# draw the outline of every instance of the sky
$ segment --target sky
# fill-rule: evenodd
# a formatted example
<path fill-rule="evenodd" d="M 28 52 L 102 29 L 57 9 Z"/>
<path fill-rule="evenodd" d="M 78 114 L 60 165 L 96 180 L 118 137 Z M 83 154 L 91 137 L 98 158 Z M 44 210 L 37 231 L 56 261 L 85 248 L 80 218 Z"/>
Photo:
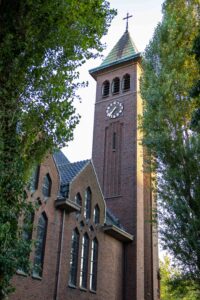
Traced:
<path fill-rule="evenodd" d="M 123 19 L 128 14 L 134 16 L 129 19 L 129 31 L 134 42 L 140 53 L 143 52 L 151 39 L 153 35 L 155 27 L 162 18 L 162 14 L 161 12 L 163 0 L 110 0 L 111 7 L 117 9 L 118 13 L 112 22 L 107 35 L 102 38 L 102 42 L 106 44 L 106 48 L 102 54 L 104 58 L 106 57 L 123 34 L 126 27 L 126 23 Z M 89 74 L 89 70 L 98 66 L 101 64 L 103 58 L 99 59 L 87 61 L 79 70 L 80 74 L 80 81 L 88 81 L 88 87 L 80 89 L 78 93 L 81 98 L 81 103 L 77 99 L 74 104 L 81 117 L 81 119 L 74 132 L 74 140 L 68 143 L 68 146 L 62 149 L 65 154 L 70 161 L 71 162 L 78 161 L 91 158 L 92 150 L 93 126 L 94 108 L 96 89 L 96 82 Z"/>

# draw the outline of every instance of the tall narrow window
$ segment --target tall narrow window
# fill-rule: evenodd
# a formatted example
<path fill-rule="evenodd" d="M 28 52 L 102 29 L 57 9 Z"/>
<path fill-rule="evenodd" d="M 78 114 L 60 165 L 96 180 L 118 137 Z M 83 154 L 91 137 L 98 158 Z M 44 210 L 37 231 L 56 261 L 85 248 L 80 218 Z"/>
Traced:
<path fill-rule="evenodd" d="M 94 209 L 94 222 L 95 224 L 99 224 L 100 220 L 100 210 L 98 204 L 97 204 Z"/>
<path fill-rule="evenodd" d="M 109 96 L 110 88 L 110 83 L 107 79 L 106 82 L 105 80 L 102 86 L 102 96 L 105 97 Z"/>
<path fill-rule="evenodd" d="M 51 182 L 52 184 L 51 179 L 48 173 L 47 176 L 46 174 L 43 180 L 42 188 L 42 192 L 45 197 L 49 197 L 51 193 Z"/>
<path fill-rule="evenodd" d="M 28 273 L 29 269 L 28 265 L 27 267 L 27 262 L 28 262 L 31 250 L 31 244 L 32 234 L 33 228 L 34 214 L 33 212 L 28 211 L 25 215 L 22 228 L 22 238 L 24 241 L 24 251 L 22 260 L 20 261 L 20 265 L 18 271 L 18 272 L 22 272 L 26 274 Z"/>
<path fill-rule="evenodd" d="M 46 216 L 43 212 L 40 217 L 38 222 L 37 233 L 37 237 L 35 253 L 34 264 L 34 268 L 33 275 L 41 277 L 42 275 L 44 258 L 45 250 L 46 237 L 47 229 L 47 225 L 48 221 Z"/>
<path fill-rule="evenodd" d="M 23 225 L 22 232 L 22 236 L 24 240 L 29 241 L 31 240 L 32 236 L 33 225 L 34 217 L 34 213 L 32 212 L 27 212 L 25 215 Z"/>
<path fill-rule="evenodd" d="M 127 74 L 125 75 L 124 75 L 122 83 L 123 84 L 122 88 L 123 86 L 123 91 L 127 91 L 130 90 L 130 76 L 131 75 Z"/>
<path fill-rule="evenodd" d="M 98 242 L 96 238 L 92 241 L 91 255 L 90 268 L 90 290 L 96 291 L 97 287 L 97 271 L 98 255 Z"/>
<path fill-rule="evenodd" d="M 75 197 L 75 201 L 80 207 L 82 204 L 82 199 L 80 193 L 77 193 Z"/>
<path fill-rule="evenodd" d="M 85 204 L 84 215 L 87 220 L 90 219 L 91 215 L 91 199 L 92 195 L 91 190 L 89 187 L 86 189 L 85 196 Z"/>
<path fill-rule="evenodd" d="M 115 94 L 119 93 L 120 87 L 120 79 L 117 77 L 113 79 L 112 86 L 112 93 Z"/>
<path fill-rule="evenodd" d="M 28 186 L 29 190 L 33 192 L 34 191 L 38 188 L 38 184 L 39 176 L 40 166 L 36 166 L 38 167 L 35 167 L 33 171 L 30 179 L 29 182 Z"/>
<path fill-rule="evenodd" d="M 113 135 L 112 148 L 112 150 L 116 150 L 116 132 L 114 132 Z"/>
<path fill-rule="evenodd" d="M 79 233 L 77 229 L 77 228 L 73 231 L 72 238 L 71 252 L 70 261 L 70 276 L 69 283 L 75 286 L 76 286 L 77 282 L 77 274 L 78 262 L 79 244 Z"/>
<path fill-rule="evenodd" d="M 83 238 L 82 239 L 81 259 L 80 279 L 80 286 L 84 288 L 87 288 L 87 282 L 88 270 L 88 266 L 89 248 L 89 238 L 87 234 L 84 234 Z"/>

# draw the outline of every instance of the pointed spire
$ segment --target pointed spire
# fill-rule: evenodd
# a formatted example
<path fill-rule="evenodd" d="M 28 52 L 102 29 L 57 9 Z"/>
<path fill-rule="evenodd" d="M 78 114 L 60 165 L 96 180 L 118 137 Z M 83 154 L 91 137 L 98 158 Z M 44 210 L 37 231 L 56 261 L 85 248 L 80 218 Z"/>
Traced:
<path fill-rule="evenodd" d="M 132 56 L 138 53 L 138 51 L 128 31 L 125 31 L 125 33 L 123 35 L 116 44 L 105 59 L 104 60 L 100 66 L 104 66 L 112 64 Z"/>

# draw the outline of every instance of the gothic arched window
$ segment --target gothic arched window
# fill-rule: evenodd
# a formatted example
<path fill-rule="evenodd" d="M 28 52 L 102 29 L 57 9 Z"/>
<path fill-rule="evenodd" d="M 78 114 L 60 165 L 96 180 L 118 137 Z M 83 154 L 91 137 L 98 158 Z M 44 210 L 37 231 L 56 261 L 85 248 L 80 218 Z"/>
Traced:
<path fill-rule="evenodd" d="M 127 91 L 130 90 L 130 75 L 129 74 L 125 74 L 123 77 L 122 86 L 123 91 Z"/>
<path fill-rule="evenodd" d="M 91 215 L 91 201 L 92 195 L 91 190 L 89 187 L 86 189 L 85 196 L 85 202 L 84 215 L 87 220 L 90 219 Z"/>
<path fill-rule="evenodd" d="M 100 210 L 98 205 L 97 203 L 94 209 L 94 218 L 93 216 L 94 222 L 95 224 L 99 224 L 100 220 Z"/>
<path fill-rule="evenodd" d="M 35 275 L 41 277 L 42 275 L 44 258 L 45 250 L 46 237 L 47 231 L 47 227 L 48 221 L 47 217 L 45 213 L 42 213 L 39 219 L 37 229 L 37 238 L 35 250 L 34 264 L 34 268 L 33 275 Z"/>
<path fill-rule="evenodd" d="M 80 286 L 84 288 L 87 288 L 87 282 L 88 270 L 88 266 L 89 248 L 89 238 L 87 234 L 86 232 L 82 238 L 81 258 L 80 273 Z"/>
<path fill-rule="evenodd" d="M 114 94 L 119 93 L 120 87 L 120 79 L 117 77 L 113 79 L 112 86 L 112 93 Z"/>
<path fill-rule="evenodd" d="M 42 192 L 45 197 L 49 197 L 51 193 L 51 188 L 52 182 L 49 174 L 46 174 L 43 180 L 42 187 Z"/>
<path fill-rule="evenodd" d="M 107 79 L 106 82 L 105 80 L 102 86 L 102 95 L 103 97 L 107 97 L 109 95 L 110 89 L 110 83 Z"/>
<path fill-rule="evenodd" d="M 73 231 L 72 238 L 71 250 L 70 263 L 70 277 L 69 281 L 72 285 L 76 286 L 77 282 L 77 275 L 78 263 L 79 245 L 79 236 L 80 236 L 77 228 Z"/>
<path fill-rule="evenodd" d="M 90 290 L 96 291 L 97 287 L 97 273 L 98 255 L 98 242 L 96 238 L 92 241 L 91 253 L 90 270 Z"/>
<path fill-rule="evenodd" d="M 35 167 L 32 173 L 29 181 L 28 188 L 31 192 L 33 192 L 38 188 L 39 174 L 40 170 L 40 166 L 39 165 Z"/>
<path fill-rule="evenodd" d="M 82 198 L 80 194 L 81 193 L 77 193 L 75 197 L 75 201 L 80 207 L 82 204 Z"/>

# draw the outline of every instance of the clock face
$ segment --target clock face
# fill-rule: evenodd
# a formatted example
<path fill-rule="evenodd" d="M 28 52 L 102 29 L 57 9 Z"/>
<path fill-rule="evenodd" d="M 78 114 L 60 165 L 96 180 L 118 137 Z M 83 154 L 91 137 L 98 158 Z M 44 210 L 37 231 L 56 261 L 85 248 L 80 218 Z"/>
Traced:
<path fill-rule="evenodd" d="M 106 113 L 106 115 L 110 118 L 116 118 L 120 116 L 122 114 L 123 110 L 123 104 L 117 101 L 115 101 L 111 103 L 107 106 Z"/>

